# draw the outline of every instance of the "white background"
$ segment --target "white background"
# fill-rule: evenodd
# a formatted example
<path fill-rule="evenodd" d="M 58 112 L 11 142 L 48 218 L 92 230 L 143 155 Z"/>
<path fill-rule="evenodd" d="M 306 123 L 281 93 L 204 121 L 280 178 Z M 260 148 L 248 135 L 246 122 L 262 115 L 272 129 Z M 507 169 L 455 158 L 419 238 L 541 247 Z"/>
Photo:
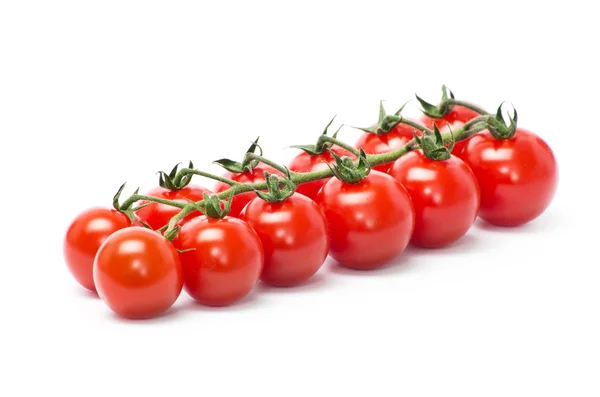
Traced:
<path fill-rule="evenodd" d="M 69 1 L 4 1 L 0 7 L 0 143 L 2 174 L 0 286 L 2 325 L 0 329 L 0 395 L 129 396 L 153 395 L 370 396 L 599 396 L 600 390 L 598 215 L 597 157 L 599 70 L 597 47 L 600 30 L 591 1 L 548 2 L 490 1 L 290 2 L 118 1 L 95 2 Z M 411 248 L 395 263 L 381 270 L 360 274 L 327 264 L 307 286 L 283 290 L 259 286 L 248 299 L 227 309 L 209 309 L 194 305 L 185 293 L 166 316 L 146 322 L 123 321 L 112 314 L 102 302 L 75 284 L 62 260 L 62 240 L 66 226 L 77 213 L 91 205 L 107 205 L 121 182 L 147 190 L 156 183 L 155 172 L 191 158 L 202 169 L 219 171 L 209 163 L 219 157 L 240 158 L 250 141 L 260 134 L 267 156 L 286 162 L 296 153 L 284 147 L 313 142 L 334 113 L 338 123 L 369 126 L 375 119 L 380 98 L 393 110 L 417 93 L 435 103 L 445 82 L 459 98 L 493 109 L 506 99 L 519 109 L 520 125 L 539 134 L 554 148 L 560 169 L 559 191 L 544 216 L 519 229 L 498 229 L 478 222 L 463 240 L 446 249 L 430 251 Z M 340 136 L 352 143 L 359 133 L 346 127 Z M 415 101 L 408 106 L 410 114 L 417 115 Z"/>

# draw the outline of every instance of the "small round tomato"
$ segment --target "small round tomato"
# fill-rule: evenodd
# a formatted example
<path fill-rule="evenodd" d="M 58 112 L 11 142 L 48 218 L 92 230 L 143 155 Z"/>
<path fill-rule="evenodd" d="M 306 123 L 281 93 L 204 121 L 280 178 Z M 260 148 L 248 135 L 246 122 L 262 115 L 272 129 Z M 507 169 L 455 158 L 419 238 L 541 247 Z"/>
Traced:
<path fill-rule="evenodd" d="M 475 111 L 463 106 L 455 105 L 447 115 L 437 120 L 425 115 L 422 116 L 422 121 L 425 126 L 430 129 L 433 129 L 435 124 L 441 132 L 448 132 L 449 130 L 448 125 L 454 131 L 461 127 L 470 120 L 481 115 Z M 453 154 L 460 155 L 470 138 L 456 142 L 452 151 Z"/>
<path fill-rule="evenodd" d="M 158 229 L 168 224 L 172 217 L 178 214 L 181 208 L 179 208 L 159 203 L 150 203 L 149 205 L 136 211 L 136 215 L 154 229 Z M 147 195 L 164 199 L 176 201 L 187 204 L 187 200 L 196 201 L 202 200 L 204 193 L 210 194 L 210 191 L 202 187 L 195 185 L 188 185 L 178 190 L 171 190 L 161 187 L 157 187 L 148 192 Z M 194 211 L 184 218 L 180 224 L 182 224 L 195 217 L 202 214 L 198 211 Z M 142 201 L 138 204 L 146 204 L 146 202 Z"/>
<path fill-rule="evenodd" d="M 263 282 L 276 286 L 292 286 L 307 280 L 319 270 L 328 255 L 329 247 L 326 220 L 319 206 L 312 200 L 301 194 L 296 193 L 282 202 L 268 202 L 257 197 L 250 202 L 242 212 L 240 218 L 248 223 L 258 234 L 263 246 L 265 258 L 261 278 Z"/>
<path fill-rule="evenodd" d="M 110 235 L 119 230 L 131 226 L 132 222 L 126 215 L 114 209 L 102 208 L 93 208 L 85 211 L 77 216 L 68 228 L 66 234 L 63 245 L 64 256 L 69 270 L 78 283 L 84 287 L 92 291 L 96 291 L 93 279 L 93 267 L 94 259 L 101 245 Z"/>
<path fill-rule="evenodd" d="M 359 183 L 345 183 L 336 178 L 332 178 L 326 183 L 317 196 L 317 201 L 325 213 L 330 234 L 330 255 L 342 265 L 357 269 L 371 269 L 381 266 L 401 253 L 407 247 L 413 231 L 415 215 L 409 195 L 404 187 L 389 175 L 378 171 L 372 171 Z"/>
<path fill-rule="evenodd" d="M 182 264 L 185 290 L 193 298 L 200 303 L 211 306 L 221 306 L 228 305 L 237 301 L 248 295 L 258 281 L 263 267 L 264 259 L 263 249 L 257 233 L 245 222 L 239 219 L 226 216 L 222 219 L 212 219 L 205 216 L 200 216 L 188 222 L 182 227 L 174 241 L 174 245 L 181 251 L 180 256 Z"/>
<path fill-rule="evenodd" d="M 290 163 L 289 169 L 294 172 L 311 172 L 323 170 L 328 168 L 327 163 L 331 164 L 335 163 L 335 159 L 330 151 L 324 151 L 323 153 L 314 155 L 304 152 L 295 157 Z M 330 178 L 326 178 L 302 184 L 297 186 L 296 191 L 314 200 L 318 192 L 321 188 Z M 357 157 L 345 149 L 337 148 L 331 148 L 330 150 L 340 157 L 346 156 L 354 158 Z"/>
<path fill-rule="evenodd" d="M 551 149 L 539 136 L 518 127 L 513 138 L 499 140 L 493 137 L 490 132 L 486 131 L 476 135 L 470 139 L 461 156 L 474 173 L 478 181 L 481 192 L 481 205 L 479 216 L 492 224 L 506 226 L 517 226 L 528 222 L 538 217 L 550 204 L 556 191 L 558 179 L 558 170 L 556 160 Z"/>
<path fill-rule="evenodd" d="M 96 287 L 100 296 L 113 311 L 122 317 L 134 319 L 150 318 L 160 314 L 172 306 L 180 294 L 183 286 L 182 270 L 178 254 L 173 245 L 161 235 L 148 229 L 137 227 L 120 230 L 114 233 L 102 244 L 94 261 L 93 274 Z"/>
<path fill-rule="evenodd" d="M 400 148 L 407 144 L 413 137 L 413 128 L 405 124 L 400 123 L 387 133 L 383 134 L 370 133 L 366 132 L 360 136 L 354 146 L 358 149 L 362 148 L 366 154 L 377 154 L 386 153 Z M 387 172 L 392 164 L 387 163 L 373 167 L 374 170 L 383 172 Z"/>
<path fill-rule="evenodd" d="M 430 248 L 442 247 L 455 241 L 464 235 L 469 229 L 477 217 L 480 201 L 478 184 L 473 173 L 465 163 L 455 156 L 451 155 L 449 159 L 436 161 L 426 157 L 421 150 L 408 153 L 396 160 L 388 173 L 406 188 L 411 198 L 415 211 L 415 227 L 411 241 L 414 245 Z"/>
<path fill-rule="evenodd" d="M 258 166 L 252 169 L 252 171 L 248 171 L 241 173 L 233 173 L 228 171 L 224 175 L 224 177 L 243 184 L 251 184 L 265 182 L 265 170 L 270 173 L 281 174 L 280 172 L 269 167 Z M 255 192 L 248 192 L 240 194 L 233 197 L 229 214 L 230 217 L 239 217 L 242 210 L 250 201 L 256 197 Z M 217 182 L 215 186 L 215 192 L 219 193 L 229 189 L 231 185 L 221 182 Z"/>

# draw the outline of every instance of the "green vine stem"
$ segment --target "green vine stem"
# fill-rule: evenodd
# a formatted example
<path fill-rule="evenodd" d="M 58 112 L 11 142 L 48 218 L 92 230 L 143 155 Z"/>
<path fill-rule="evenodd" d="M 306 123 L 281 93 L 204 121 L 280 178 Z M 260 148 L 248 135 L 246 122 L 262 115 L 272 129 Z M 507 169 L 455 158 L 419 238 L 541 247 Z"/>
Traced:
<path fill-rule="evenodd" d="M 420 124 L 414 121 L 402 117 L 399 123 L 407 125 L 412 127 L 417 130 L 421 131 L 424 134 L 432 135 L 434 134 L 433 130 L 431 130 Z"/>
<path fill-rule="evenodd" d="M 489 115 L 491 114 L 482 108 L 467 102 L 462 101 L 454 99 L 455 98 L 448 98 L 444 100 L 448 104 L 461 106 L 472 110 L 482 115 Z"/>
<path fill-rule="evenodd" d="M 348 144 L 333 137 L 330 137 L 326 135 L 321 135 L 319 138 L 319 143 L 324 143 L 328 142 L 343 149 L 344 149 L 358 157 L 359 155 L 359 150 Z"/>
<path fill-rule="evenodd" d="M 452 133 L 448 132 L 441 135 L 444 142 L 449 143 L 453 139 L 457 141 L 465 140 L 480 131 L 487 128 L 484 123 L 490 116 L 481 116 L 466 124 Z M 374 166 L 392 162 L 409 152 L 418 148 L 417 142 L 413 139 L 404 146 L 400 148 L 386 153 L 367 156 L 368 163 Z M 251 184 L 238 184 L 234 185 L 229 189 L 219 193 L 217 196 L 221 199 L 247 192 L 258 190 L 264 190 L 268 189 L 267 182 Z M 329 168 L 324 170 L 307 173 L 295 173 L 291 174 L 291 181 L 297 185 L 310 182 L 321 179 L 333 177 L 333 173 Z M 175 228 L 178 222 L 183 219 L 190 213 L 197 209 L 197 206 L 203 204 L 203 200 L 193 204 L 186 204 L 179 213 L 172 218 L 165 233 L 171 233 Z M 260 156 L 253 155 L 253 158 L 280 170 L 285 171 L 284 167 Z M 177 206 L 181 208 L 180 203 Z"/>
<path fill-rule="evenodd" d="M 251 152 L 247 152 L 245 156 L 244 162 L 249 162 L 253 160 L 258 161 L 267 165 L 281 172 L 285 175 L 289 172 L 293 174 L 292 172 L 287 169 L 287 168 L 260 155 Z"/>
<path fill-rule="evenodd" d="M 170 200 L 160 198 L 152 196 L 142 195 L 138 194 L 134 194 L 122 203 L 121 208 L 122 211 L 128 210 L 135 202 L 142 200 L 154 202 L 184 209 L 187 205 L 186 203 Z"/>
<path fill-rule="evenodd" d="M 180 170 L 175 178 L 174 183 L 176 184 L 180 183 L 183 178 L 187 175 L 193 174 L 211 179 L 222 182 L 231 186 L 235 185 L 237 182 L 227 178 L 198 170 L 189 168 L 185 168 Z"/>

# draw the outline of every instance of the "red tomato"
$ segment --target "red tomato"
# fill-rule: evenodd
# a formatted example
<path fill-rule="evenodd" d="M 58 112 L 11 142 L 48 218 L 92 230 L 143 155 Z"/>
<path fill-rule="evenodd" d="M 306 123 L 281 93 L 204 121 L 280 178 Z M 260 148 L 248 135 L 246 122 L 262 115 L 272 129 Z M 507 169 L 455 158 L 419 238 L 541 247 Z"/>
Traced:
<path fill-rule="evenodd" d="M 186 223 L 181 229 L 174 241 L 174 245 L 180 250 L 193 249 L 180 254 L 183 269 L 184 283 L 184 288 L 191 297 L 203 304 L 213 306 L 222 306 L 230 304 L 241 299 L 247 295 L 257 283 L 263 267 L 264 259 L 263 249 L 259 238 L 255 231 L 245 222 L 236 218 L 226 217 L 222 219 L 212 219 L 205 216 L 201 216 Z"/>
<path fill-rule="evenodd" d="M 327 163 L 334 164 L 335 160 L 333 156 L 329 151 L 326 151 L 321 154 L 315 155 L 311 155 L 305 152 L 301 153 L 292 160 L 289 166 L 291 171 L 304 173 L 323 170 L 328 168 Z M 297 186 L 296 191 L 314 200 L 318 192 L 321 188 L 330 178 L 325 178 L 318 180 L 303 184 Z M 340 157 L 346 156 L 356 158 L 354 155 L 346 150 L 339 148 L 330 149 Z"/>
<path fill-rule="evenodd" d="M 360 136 L 355 145 L 358 149 L 362 148 L 366 154 L 375 154 L 386 153 L 402 147 L 412 139 L 413 139 L 413 128 L 405 124 L 399 124 L 388 133 L 382 134 L 368 133 L 366 132 Z M 373 167 L 373 169 L 383 172 L 387 172 L 392 164 L 388 163 Z"/>
<path fill-rule="evenodd" d="M 558 180 L 558 168 L 553 152 L 541 138 L 530 132 L 517 127 L 516 133 L 511 139 L 497 140 L 487 130 L 471 138 L 461 157 L 473 171 L 479 183 L 481 191 L 481 208 L 479 214 L 481 218 L 493 224 L 505 226 L 517 226 L 528 222 L 539 216 L 548 207 L 554 196 Z"/>
<path fill-rule="evenodd" d="M 480 116 L 480 114 L 466 107 L 455 105 L 447 115 L 439 119 L 434 119 L 424 115 L 422 117 L 422 121 L 425 126 L 430 129 L 434 128 L 435 123 L 440 131 L 441 132 L 448 132 L 448 123 L 453 132 L 454 131 L 461 127 L 467 122 L 476 117 Z M 468 139 L 456 142 L 454 147 L 452 153 L 459 156 L 470 138 Z"/>
<path fill-rule="evenodd" d="M 111 235 L 101 246 L 95 259 L 93 271 L 94 279 L 99 295 L 114 312 L 125 318 L 138 319 L 154 317 L 160 314 L 172 306 L 177 299 L 181 292 L 183 284 L 181 265 L 178 254 L 173 245 L 161 235 L 148 229 L 137 227 L 120 230 Z"/>
<path fill-rule="evenodd" d="M 326 216 L 330 233 L 330 255 L 342 265 L 357 269 L 371 269 L 382 265 L 400 254 L 407 246 L 414 228 L 415 215 L 410 198 L 405 188 L 392 177 L 378 171 L 371 171 L 369 175 L 359 183 L 352 184 L 342 182 L 336 178 L 331 178 L 319 192 L 317 199 Z"/>
<path fill-rule="evenodd" d="M 480 203 L 480 197 L 478 185 L 474 175 L 467 165 L 458 158 L 452 155 L 449 160 L 437 161 L 428 158 L 419 149 L 399 158 L 391 167 L 389 173 L 407 189 L 415 209 L 415 227 L 411 243 L 418 246 L 432 248 L 442 247 L 455 241 L 464 235 L 472 225 L 477 216 Z"/>
<path fill-rule="evenodd" d="M 256 167 L 250 172 L 237 173 L 225 172 L 224 177 L 240 183 L 249 184 L 265 182 L 264 173 L 266 169 L 269 173 L 273 173 L 280 175 L 281 173 L 270 167 Z M 254 192 L 248 192 L 240 194 L 233 197 L 229 214 L 230 217 L 239 217 L 242 210 L 250 201 L 257 197 Z M 231 185 L 221 182 L 217 182 L 215 186 L 215 192 L 219 193 L 229 189 Z"/>
<path fill-rule="evenodd" d="M 101 245 L 110 235 L 119 230 L 128 227 L 132 225 L 130 219 L 124 214 L 113 209 L 101 208 L 93 208 L 85 211 L 77 216 L 68 228 L 66 234 L 63 245 L 63 250 L 66 263 L 71 273 L 79 284 L 92 291 L 96 291 L 93 279 L 93 265 L 94 259 Z"/>
<path fill-rule="evenodd" d="M 277 203 L 267 202 L 257 197 L 250 202 L 242 212 L 240 218 L 245 221 L 256 231 L 260 238 L 264 249 L 264 267 L 260 279 L 268 284 L 278 286 L 292 286 L 307 280 L 317 272 L 324 262 L 328 254 L 329 248 L 326 220 L 320 208 L 314 201 L 303 195 L 296 193 L 283 202 Z"/>
<path fill-rule="evenodd" d="M 180 210 L 179 208 L 159 203 L 152 203 L 148 206 L 136 211 L 136 215 L 154 229 L 158 229 L 169 223 L 170 219 L 177 214 Z M 161 187 L 157 187 L 148 192 L 146 195 L 180 202 L 187 204 L 186 199 L 194 201 L 199 201 L 203 199 L 203 193 L 212 194 L 208 189 L 195 185 L 188 185 L 181 189 L 174 191 Z M 183 223 L 202 214 L 198 211 L 194 211 L 184 218 Z M 146 204 L 143 200 L 139 205 Z"/>

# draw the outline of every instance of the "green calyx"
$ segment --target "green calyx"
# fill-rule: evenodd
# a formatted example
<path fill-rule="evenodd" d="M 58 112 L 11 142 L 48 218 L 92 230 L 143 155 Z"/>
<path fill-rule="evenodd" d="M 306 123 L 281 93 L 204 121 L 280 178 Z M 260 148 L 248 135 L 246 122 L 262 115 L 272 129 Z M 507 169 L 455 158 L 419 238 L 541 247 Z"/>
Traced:
<path fill-rule="evenodd" d="M 334 120 L 336 116 L 334 116 L 327 125 L 321 135 L 316 144 L 312 145 L 297 145 L 290 147 L 300 149 L 310 155 L 319 155 L 323 153 L 328 151 L 332 146 L 332 142 L 325 142 L 320 138 L 328 135 L 328 128 L 330 127 Z M 338 133 L 343 126 L 342 124 L 335 132 L 332 136 L 332 138 L 336 139 Z"/>
<path fill-rule="evenodd" d="M 134 212 L 150 204 L 151 203 L 147 203 L 139 206 L 134 209 L 130 207 L 126 208 L 120 205 L 119 201 L 122 193 L 127 183 L 123 183 L 120 187 L 116 193 L 113 198 L 113 205 L 114 209 L 126 215 L 130 220 L 132 224 L 136 221 L 135 217 Z M 139 188 L 132 194 L 136 196 L 139 192 Z M 148 226 L 142 222 L 139 222 L 144 226 Z"/>
<path fill-rule="evenodd" d="M 361 147 L 359 154 L 357 164 L 349 157 L 345 156 L 341 158 L 333 152 L 331 153 L 335 160 L 335 165 L 327 164 L 334 176 L 343 182 L 354 184 L 361 182 L 371 171 L 371 166 L 363 149 Z"/>
<path fill-rule="evenodd" d="M 220 200 L 217 194 L 213 194 L 209 195 L 206 193 L 203 194 L 203 200 L 201 204 L 188 200 L 188 203 L 195 207 L 196 210 L 198 210 L 208 217 L 212 219 L 221 219 L 228 215 L 230 211 L 232 198 L 233 198 L 233 188 L 231 193 L 226 200 Z"/>
<path fill-rule="evenodd" d="M 455 143 L 452 131 L 450 131 L 452 138 L 448 147 L 445 146 L 443 138 L 436 124 L 434 124 L 434 132 L 433 136 L 429 135 L 424 135 L 420 137 L 415 133 L 413 131 L 414 138 L 427 158 L 437 161 L 442 161 L 450 159 L 452 150 Z"/>
<path fill-rule="evenodd" d="M 509 139 L 513 137 L 516 132 L 518 116 L 516 110 L 513 106 L 513 115 L 511 118 L 509 115 L 508 125 L 502 113 L 502 109 L 503 103 L 498 108 L 496 115 L 488 119 L 488 128 L 493 137 L 500 140 Z"/>
<path fill-rule="evenodd" d="M 454 105 L 450 100 L 455 98 L 453 93 L 444 84 L 442 87 L 442 97 L 440 101 L 438 106 L 433 105 L 427 102 L 415 94 L 416 98 L 422 107 L 421 111 L 426 115 L 431 118 L 438 119 L 443 117 L 447 115 L 452 109 Z"/>
<path fill-rule="evenodd" d="M 159 186 L 172 191 L 176 191 L 181 189 L 187 186 L 191 181 L 194 174 L 187 174 L 181 178 L 177 178 L 178 168 L 180 164 L 178 162 L 168 175 L 165 171 L 158 171 L 159 177 Z M 190 161 L 188 166 L 189 170 L 194 168 L 192 161 Z"/>
<path fill-rule="evenodd" d="M 256 193 L 261 199 L 268 202 L 277 203 L 283 202 L 294 194 L 296 190 L 296 185 L 292 182 L 288 170 L 287 177 L 281 178 L 275 175 L 272 175 L 265 171 L 265 176 L 268 192 L 256 191 Z"/>
<path fill-rule="evenodd" d="M 213 163 L 218 165 L 233 173 L 238 173 L 251 172 L 259 163 L 259 161 L 254 159 L 249 159 L 247 155 L 242 162 L 238 162 L 228 159 L 220 159 L 213 162 Z M 246 154 L 251 153 L 255 153 L 258 148 L 259 151 L 259 155 L 262 156 L 262 148 L 258 144 L 259 137 L 258 136 L 254 142 L 251 145 L 246 152 Z"/>
<path fill-rule="evenodd" d="M 374 126 L 366 128 L 358 127 L 354 127 L 368 133 L 372 133 L 381 135 L 385 134 L 389 132 L 397 126 L 402 120 L 401 112 L 406 105 L 406 103 L 396 112 L 393 114 L 387 114 L 385 109 L 383 105 L 383 101 L 380 101 L 380 105 L 378 123 Z"/>

